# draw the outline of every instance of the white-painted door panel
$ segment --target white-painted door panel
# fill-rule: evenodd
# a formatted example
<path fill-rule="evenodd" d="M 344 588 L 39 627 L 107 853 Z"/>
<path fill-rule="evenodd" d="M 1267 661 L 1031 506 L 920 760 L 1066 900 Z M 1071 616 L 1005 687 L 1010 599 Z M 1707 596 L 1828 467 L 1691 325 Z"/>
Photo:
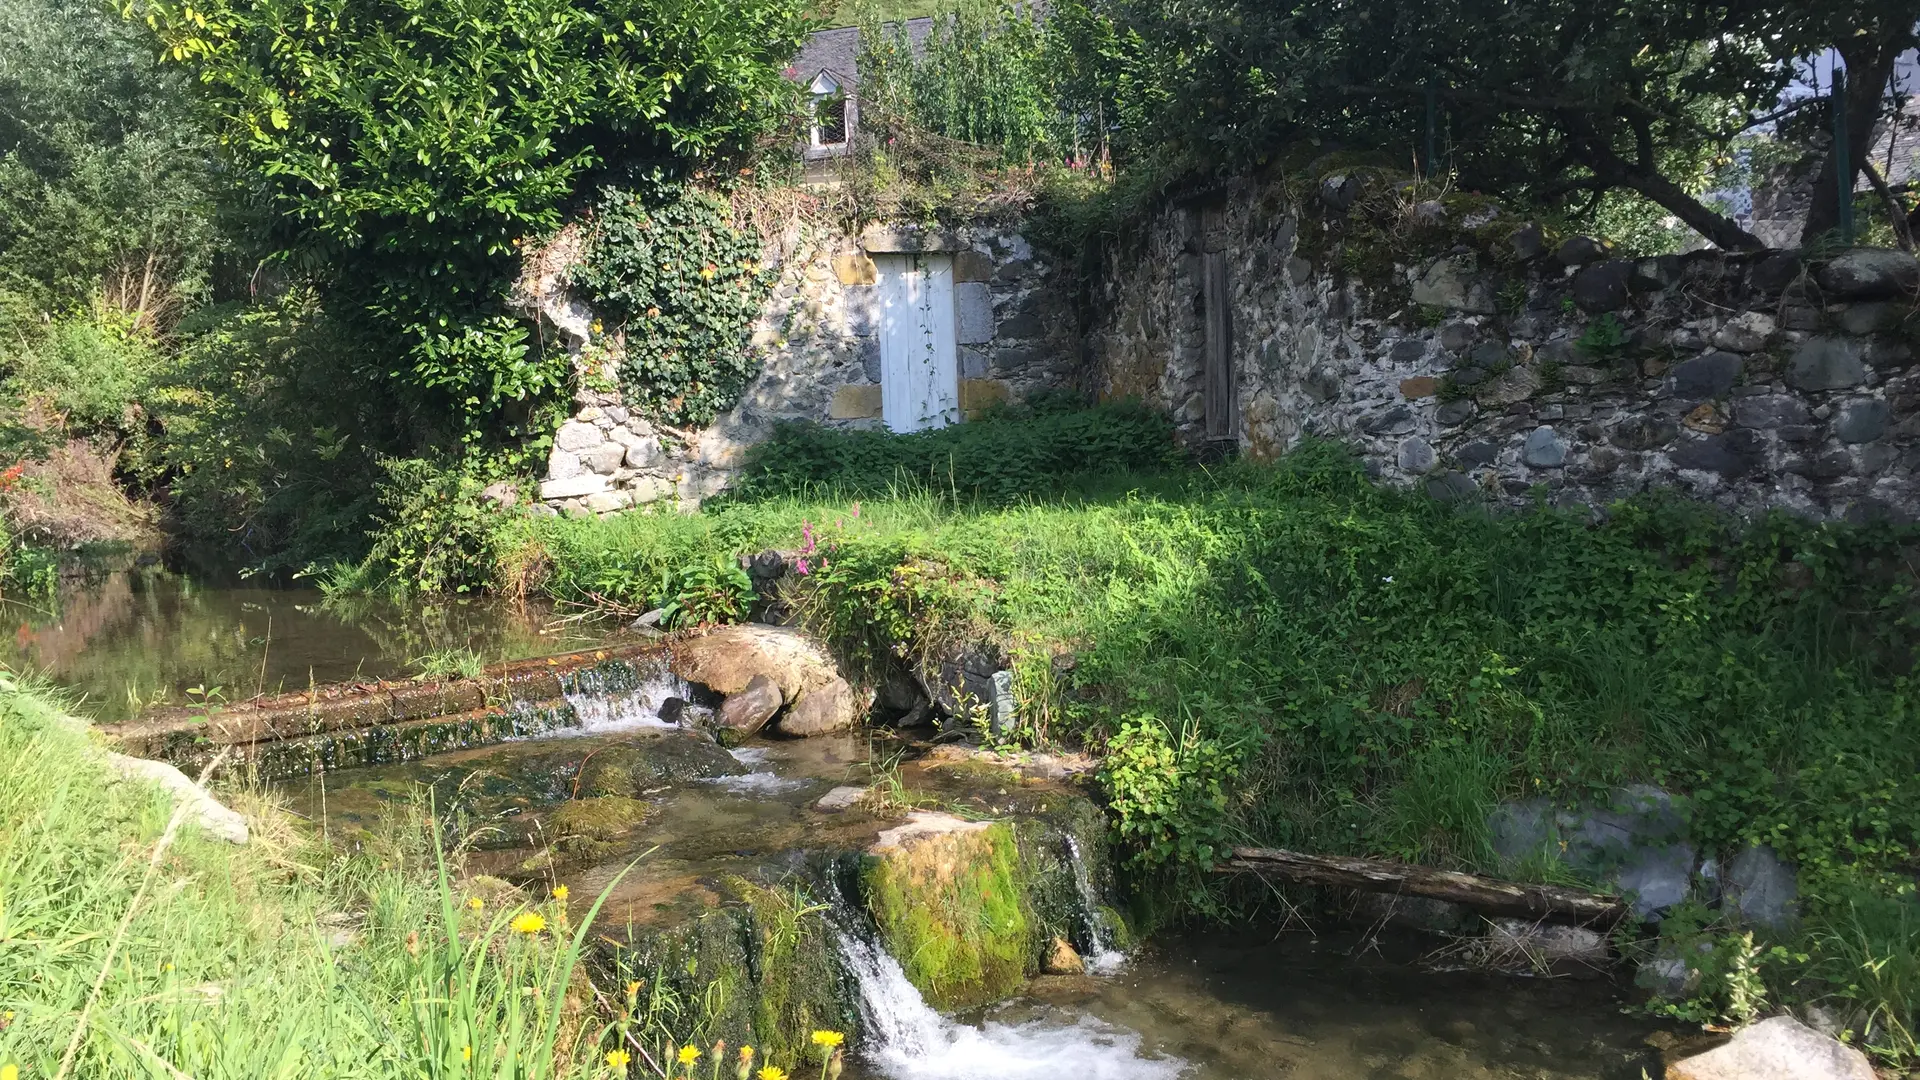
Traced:
<path fill-rule="evenodd" d="M 946 254 L 884 254 L 875 256 L 880 314 L 880 339 L 882 370 L 882 418 L 890 431 L 907 432 L 942 427 L 960 420 L 952 259 Z"/>

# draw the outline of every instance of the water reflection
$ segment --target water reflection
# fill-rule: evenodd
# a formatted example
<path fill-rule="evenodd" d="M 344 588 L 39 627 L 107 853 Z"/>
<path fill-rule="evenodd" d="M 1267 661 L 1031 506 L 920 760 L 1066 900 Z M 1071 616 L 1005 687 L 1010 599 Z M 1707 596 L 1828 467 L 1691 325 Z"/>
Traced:
<path fill-rule="evenodd" d="M 183 701 L 187 687 L 218 687 L 227 700 L 304 687 L 311 683 L 409 675 L 410 661 L 442 649 L 469 648 L 491 663 L 580 647 L 599 641 L 605 626 L 558 623 L 550 611 L 476 598 L 400 602 L 372 596 L 330 602 L 314 589 L 201 582 L 153 567 L 108 575 L 65 594 L 51 611 L 11 605 L 0 611 L 14 625 L 0 654 L 8 665 L 41 671 L 81 698 L 77 711 L 107 723 L 130 718 L 147 705 Z"/>

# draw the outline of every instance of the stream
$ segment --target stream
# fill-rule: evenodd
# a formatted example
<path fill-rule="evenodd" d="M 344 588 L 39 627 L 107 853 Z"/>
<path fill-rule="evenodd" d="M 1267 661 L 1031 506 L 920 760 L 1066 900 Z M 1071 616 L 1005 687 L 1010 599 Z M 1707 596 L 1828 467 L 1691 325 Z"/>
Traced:
<path fill-rule="evenodd" d="M 229 701 L 326 683 L 410 675 L 420 659 L 443 649 L 470 649 L 488 663 L 553 653 L 597 643 L 604 628 L 559 623 L 549 611 L 480 598 L 448 598 L 426 603 L 365 595 L 330 601 L 318 589 L 269 587 L 241 581 L 205 583 L 154 567 L 121 571 L 63 591 L 58 603 L 44 607 L 13 603 L 3 608 L 6 633 L 0 635 L 0 663 L 45 674 L 77 698 L 76 711 L 102 722 L 125 721 L 153 705 L 185 703 L 188 688 L 199 687 Z"/>
<path fill-rule="evenodd" d="M 929 1007 L 854 903 L 831 908 L 832 947 L 856 988 L 861 1035 L 846 1074 L 864 1080 L 1239 1080 L 1261 1076 L 1324 1080 L 1632 1079 L 1661 1073 L 1651 1022 L 1625 1013 L 1626 991 L 1608 979 L 1532 979 L 1444 969 L 1424 963 L 1436 939 L 1345 930 L 1246 928 L 1158 936 L 1122 956 L 1095 915 L 1097 891 L 1078 843 L 1066 841 L 1088 974 L 1034 977 L 1016 997 L 984 1009 L 945 1017 Z M 726 880 L 786 881 L 809 866 L 807 852 L 864 849 L 888 822 L 885 814 L 822 811 L 821 796 L 889 769 L 904 789 L 971 817 L 1025 813 L 1035 795 L 933 768 L 878 732 L 794 740 L 758 739 L 728 752 L 659 718 L 663 703 L 687 690 L 668 675 L 609 693 L 587 681 L 567 694 L 581 724 L 569 734 L 437 754 L 417 761 L 326 773 L 286 783 L 291 808 L 339 834 L 374 828 L 425 786 L 466 825 L 474 872 L 567 884 L 580 910 L 606 891 L 601 926 L 665 926 L 724 904 Z M 67 607 L 60 619 L 21 624 L 8 662 L 25 659 L 81 695 L 97 719 L 124 719 L 146 701 L 207 683 L 298 687 L 314 681 L 404 672 L 408 657 L 456 643 L 495 658 L 534 655 L 581 644 L 534 618 L 480 603 L 427 610 L 380 604 L 341 610 L 308 591 L 205 587 L 161 575 L 130 575 Z M 551 814 L 609 767 L 637 783 L 645 818 L 589 857 L 529 871 Z"/>

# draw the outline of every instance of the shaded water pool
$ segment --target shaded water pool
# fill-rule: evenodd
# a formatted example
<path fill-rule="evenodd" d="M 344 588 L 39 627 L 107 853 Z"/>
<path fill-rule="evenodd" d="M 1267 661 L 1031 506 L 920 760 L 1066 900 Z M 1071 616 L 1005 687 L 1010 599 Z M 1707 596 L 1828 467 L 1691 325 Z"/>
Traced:
<path fill-rule="evenodd" d="M 153 567 L 112 574 L 63 592 L 58 602 L 43 608 L 11 603 L 1 610 L 0 663 L 45 674 L 80 699 L 77 711 L 103 722 L 127 721 L 148 705 L 183 703 L 188 687 L 216 688 L 229 701 L 326 682 L 411 675 L 414 661 L 440 650 L 470 648 L 489 663 L 563 651 L 601 641 L 604 628 L 559 623 L 550 611 L 475 598 L 424 603 L 366 596 L 330 602 L 316 589 L 263 587 L 242 582 L 205 583 Z"/>

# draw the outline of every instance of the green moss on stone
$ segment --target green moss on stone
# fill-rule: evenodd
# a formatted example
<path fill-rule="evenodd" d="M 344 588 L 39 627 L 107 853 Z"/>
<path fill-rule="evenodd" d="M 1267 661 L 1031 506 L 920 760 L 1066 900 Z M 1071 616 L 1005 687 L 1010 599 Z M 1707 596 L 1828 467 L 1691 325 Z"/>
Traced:
<path fill-rule="evenodd" d="M 866 860 L 861 877 L 869 909 L 889 947 L 909 978 L 934 1007 L 945 1010 L 979 1007 L 1012 995 L 1022 985 L 1035 954 L 1016 837 L 1011 827 L 1001 822 L 986 828 L 919 837 L 910 845 L 892 849 Z"/>
<path fill-rule="evenodd" d="M 647 806 L 643 801 L 621 796 L 600 796 L 574 800 L 561 805 L 547 821 L 547 832 L 558 854 L 569 860 L 592 860 L 610 852 L 618 846 L 617 841 L 645 819 Z"/>
<path fill-rule="evenodd" d="M 767 1060 L 799 1060 L 809 1048 L 810 1033 L 817 1029 L 850 1030 L 857 1024 L 857 1012 L 852 1005 L 853 995 L 839 966 L 831 930 L 824 916 L 825 906 L 812 903 L 807 893 L 799 887 L 763 887 L 736 877 L 729 882 L 729 889 L 745 904 L 750 914 L 747 936 L 750 962 L 756 993 L 753 1021 L 755 1043 Z"/>

